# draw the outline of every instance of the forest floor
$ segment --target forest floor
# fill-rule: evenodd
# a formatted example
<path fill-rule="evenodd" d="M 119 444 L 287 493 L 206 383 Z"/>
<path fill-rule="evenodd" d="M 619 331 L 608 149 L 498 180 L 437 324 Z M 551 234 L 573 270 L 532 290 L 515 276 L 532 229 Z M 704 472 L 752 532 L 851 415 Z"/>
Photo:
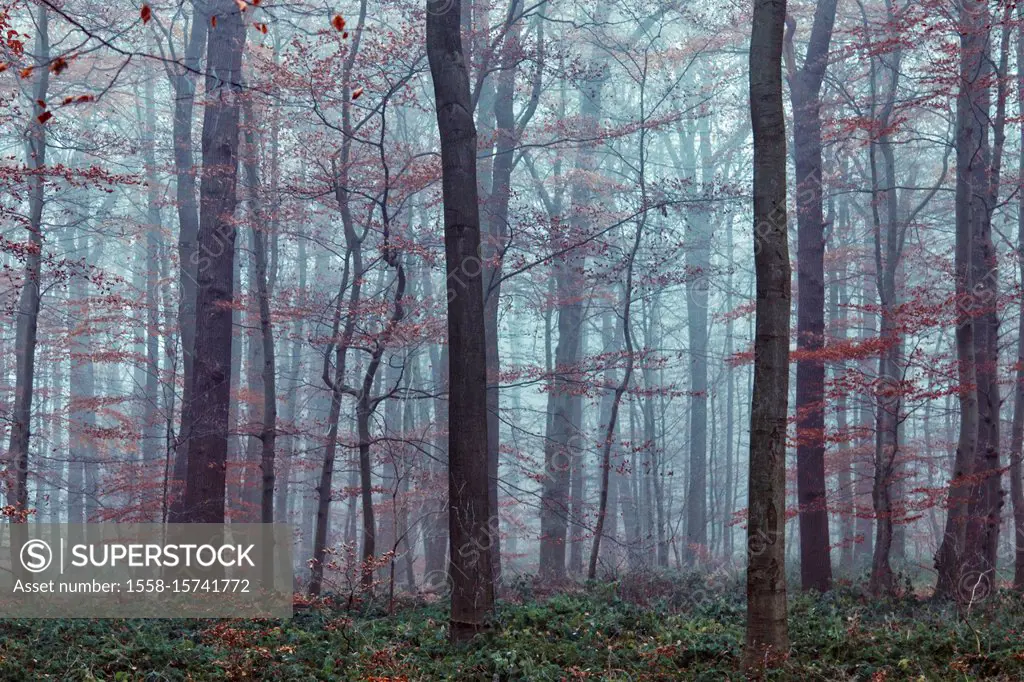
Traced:
<path fill-rule="evenodd" d="M 100 680 L 109 681 L 210 680 L 340 680 L 390 682 L 450 680 L 469 681 L 610 681 L 741 680 L 738 666 L 744 635 L 743 587 L 736 578 L 675 575 L 597 585 L 551 595 L 537 595 L 526 581 L 514 588 L 498 608 L 496 630 L 465 647 L 453 648 L 446 641 L 446 610 L 443 601 L 403 600 L 387 612 L 386 604 L 364 604 L 356 611 L 326 607 L 302 608 L 288 621 L 221 620 L 0 620 L 0 680 Z M 1024 680 L 1024 598 L 1004 591 L 969 609 L 926 601 L 914 596 L 887 602 L 871 600 L 854 587 L 840 587 L 827 595 L 790 595 L 790 626 L 793 654 L 769 680 Z"/>

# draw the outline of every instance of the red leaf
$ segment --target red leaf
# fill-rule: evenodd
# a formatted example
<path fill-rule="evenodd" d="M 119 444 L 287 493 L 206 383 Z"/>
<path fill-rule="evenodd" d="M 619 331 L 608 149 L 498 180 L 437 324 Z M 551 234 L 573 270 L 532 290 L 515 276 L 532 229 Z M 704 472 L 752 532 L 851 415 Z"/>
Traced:
<path fill-rule="evenodd" d="M 337 31 L 343 31 L 345 27 L 346 23 L 344 19 L 341 15 L 335 15 L 332 21 L 332 24 Z"/>
<path fill-rule="evenodd" d="M 37 118 L 41 124 L 45 124 L 53 116 L 51 112 L 45 111 L 37 117 Z"/>
<path fill-rule="evenodd" d="M 360 87 L 353 91 L 352 96 L 352 100 L 355 100 L 359 98 L 363 93 L 363 89 L 364 88 Z"/>
<path fill-rule="evenodd" d="M 211 26 L 212 28 L 216 28 L 217 22 L 217 17 L 212 15 L 211 20 Z"/>
<path fill-rule="evenodd" d="M 142 20 L 143 24 L 147 24 L 152 18 L 152 13 L 151 9 L 148 5 L 144 4 L 141 9 L 140 15 Z"/>

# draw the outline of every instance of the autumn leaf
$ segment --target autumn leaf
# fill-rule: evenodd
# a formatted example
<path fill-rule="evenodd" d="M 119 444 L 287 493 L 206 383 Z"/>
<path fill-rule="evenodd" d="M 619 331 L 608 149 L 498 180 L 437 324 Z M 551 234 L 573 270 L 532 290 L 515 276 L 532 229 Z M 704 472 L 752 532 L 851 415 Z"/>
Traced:
<path fill-rule="evenodd" d="M 247 3 L 242 0 L 235 0 L 235 5 L 239 8 L 240 12 L 245 12 L 247 8 Z"/>
<path fill-rule="evenodd" d="M 26 79 L 30 77 L 33 71 L 33 67 L 29 66 L 22 69 L 19 74 L 22 79 Z"/>
<path fill-rule="evenodd" d="M 340 32 L 344 30 L 346 23 L 344 19 L 341 15 L 335 15 L 332 21 L 332 24 L 336 30 Z"/>
<path fill-rule="evenodd" d="M 144 4 L 141 9 L 140 14 L 143 24 L 147 24 L 151 20 L 152 16 L 152 10 L 148 5 Z"/>
<path fill-rule="evenodd" d="M 360 87 L 353 91 L 352 96 L 352 100 L 355 100 L 359 98 L 363 93 L 363 87 Z"/>
<path fill-rule="evenodd" d="M 217 22 L 217 17 L 212 15 L 211 20 L 211 26 L 212 28 L 216 28 Z"/>
<path fill-rule="evenodd" d="M 53 74 L 58 75 L 68 67 L 68 63 L 63 57 L 59 57 L 53 61 L 50 66 L 50 70 Z"/>
<path fill-rule="evenodd" d="M 37 117 L 38 121 L 42 124 L 45 124 L 48 120 L 52 118 L 52 113 L 48 111 L 45 111 Z"/>
<path fill-rule="evenodd" d="M 267 25 L 264 23 L 254 22 L 253 25 L 255 29 L 259 31 L 263 34 L 267 34 L 268 30 Z"/>

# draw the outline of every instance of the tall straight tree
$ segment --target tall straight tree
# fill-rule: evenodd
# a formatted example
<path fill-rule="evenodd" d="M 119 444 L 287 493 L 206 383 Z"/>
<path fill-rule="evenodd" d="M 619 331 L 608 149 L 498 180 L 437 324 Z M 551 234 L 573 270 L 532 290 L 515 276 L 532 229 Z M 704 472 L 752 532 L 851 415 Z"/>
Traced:
<path fill-rule="evenodd" d="M 991 176 L 989 139 L 991 60 L 989 54 L 989 15 L 986 3 L 964 0 L 959 5 L 960 52 L 959 61 L 960 84 L 957 99 L 956 138 L 957 167 L 955 205 L 956 229 L 955 253 L 957 314 L 956 340 L 960 386 L 960 430 L 949 492 L 946 528 L 936 557 L 937 595 L 971 597 L 981 580 L 992 580 L 998 536 L 999 514 L 1002 503 L 999 476 L 991 474 L 998 469 L 999 401 L 996 368 L 997 315 L 996 310 L 996 270 L 991 235 L 991 212 L 998 172 Z"/>
<path fill-rule="evenodd" d="M 477 138 L 473 119 L 468 74 L 461 38 L 461 0 L 427 0 L 426 47 L 433 85 L 441 151 L 445 246 L 448 299 L 447 329 L 450 356 L 449 375 L 449 513 L 451 605 L 450 637 L 453 642 L 464 641 L 490 627 L 494 606 L 494 583 L 491 562 L 491 532 L 487 452 L 487 385 L 483 293 L 480 260 L 480 225 L 476 166 Z"/>
<path fill-rule="evenodd" d="M 1024 298 L 1020 303 L 1020 314 L 1018 326 L 1018 345 L 1016 383 L 1014 390 L 1014 408 L 1011 435 L 1011 444 L 1009 470 L 1013 519 L 1015 556 L 1014 575 L 1014 588 L 1020 591 L 1024 589 L 1024 480 L 1022 480 L 1022 456 L 1024 456 Z M 1017 254 L 1022 282 L 1024 282 L 1024 193 L 1019 198 L 1018 221 Z M 1018 68 L 1017 86 L 1018 90 L 1018 108 L 1024 107 L 1024 69 Z M 1017 65 L 1024 65 L 1024 31 L 1020 31 L 1017 38 Z M 1017 6 L 1019 22 L 1024 22 L 1024 4 Z M 1024 178 L 1024 153 L 1020 158 L 1019 173 Z M 1024 149 L 1024 126 L 1020 132 L 1021 148 Z"/>
<path fill-rule="evenodd" d="M 47 6 L 41 3 L 38 7 L 36 19 L 35 64 L 35 82 L 31 93 L 34 99 L 26 135 L 26 166 L 31 172 L 28 183 L 29 219 L 27 225 L 28 237 L 22 286 L 18 302 L 15 346 L 16 352 L 16 366 L 14 403 L 10 414 L 11 432 L 7 461 L 6 484 L 7 505 L 16 508 L 11 521 L 21 521 L 13 526 L 11 541 L 12 565 L 17 572 L 23 564 L 13 557 L 27 539 L 27 530 L 23 524 L 29 509 L 28 470 L 38 324 L 41 299 L 43 232 L 42 218 L 45 200 L 44 176 L 41 172 L 46 163 L 47 136 L 44 125 L 49 115 L 46 108 L 50 69 L 49 17 Z"/>
<path fill-rule="evenodd" d="M 180 290 L 178 314 L 179 338 L 183 378 L 182 401 L 182 421 L 175 447 L 175 455 L 172 475 L 173 495 L 168 512 L 168 521 L 179 522 L 184 519 L 184 491 L 188 460 L 188 442 L 190 410 L 183 408 L 190 403 L 192 391 L 195 325 L 197 245 L 199 224 L 194 167 L 193 132 L 193 114 L 197 81 L 207 39 L 208 17 L 200 11 L 200 4 L 193 4 L 194 9 L 188 42 L 186 44 L 181 66 L 169 74 L 174 91 L 173 133 L 176 203 L 179 225 L 178 250 L 180 273 Z"/>
<path fill-rule="evenodd" d="M 791 304 L 791 272 L 787 235 L 786 178 L 786 137 L 782 90 L 782 61 L 786 0 L 755 0 L 749 57 L 750 105 L 754 144 L 753 191 L 756 298 L 753 393 L 752 398 L 748 498 L 747 546 L 748 550 L 746 643 L 744 665 L 749 671 L 761 668 L 770 656 L 785 655 L 789 647 L 786 605 L 785 558 L 785 449 L 789 380 L 789 323 Z"/>
<path fill-rule="evenodd" d="M 973 484 L 971 488 L 961 588 L 968 588 L 971 578 L 964 582 L 966 576 L 981 576 L 987 585 L 994 584 L 1004 494 L 1000 461 L 1000 413 L 1001 403 L 998 364 L 999 331 L 997 255 L 992 236 L 992 216 L 997 203 L 1005 129 L 1005 84 L 1011 4 L 1007 2 L 1003 19 L 1000 64 L 994 63 L 989 49 L 993 22 L 987 3 L 965 0 L 963 14 L 967 20 L 962 26 L 961 37 L 971 32 L 971 40 L 960 48 L 971 52 L 965 58 L 976 60 L 980 68 L 964 74 L 960 80 L 966 91 L 961 102 L 968 108 L 965 115 L 973 119 L 977 134 L 956 142 L 967 142 L 972 192 L 970 206 L 971 238 L 971 313 L 973 317 L 978 416 Z M 998 89 L 995 117 L 991 116 L 991 91 L 994 83 Z M 989 135 L 990 124 L 994 133 L 991 145 Z"/>
<path fill-rule="evenodd" d="M 232 305 L 234 293 L 234 249 L 236 234 L 235 220 L 242 73 L 241 65 L 246 33 L 243 7 L 230 0 L 216 0 L 209 8 L 211 25 L 216 18 L 216 29 L 209 31 L 207 51 L 206 98 L 202 137 L 202 176 L 200 186 L 200 216 L 198 240 L 196 322 L 193 370 L 193 395 L 184 408 L 190 412 L 190 425 L 184 513 L 186 521 L 198 523 L 223 523 L 225 515 L 225 496 L 232 347 Z"/>
<path fill-rule="evenodd" d="M 797 348 L 804 353 L 797 362 L 796 410 L 797 416 L 797 469 L 800 531 L 801 579 L 803 589 L 829 590 L 831 583 L 828 517 L 826 505 L 824 389 L 825 385 L 825 364 L 819 353 L 824 347 L 825 325 L 824 315 L 825 299 L 824 265 L 825 229 L 822 195 L 822 147 L 820 90 L 827 65 L 837 0 L 819 0 L 803 64 L 797 69 L 793 38 L 797 22 L 788 16 L 785 55 L 793 111 L 798 239 L 798 329 Z"/>

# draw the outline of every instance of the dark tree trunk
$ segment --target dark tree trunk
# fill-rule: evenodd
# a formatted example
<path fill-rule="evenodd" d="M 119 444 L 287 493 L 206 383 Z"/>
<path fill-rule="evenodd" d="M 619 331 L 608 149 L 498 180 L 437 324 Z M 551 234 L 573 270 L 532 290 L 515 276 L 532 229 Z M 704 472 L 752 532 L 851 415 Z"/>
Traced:
<path fill-rule="evenodd" d="M 999 342 L 998 255 L 993 241 L 992 216 L 998 201 L 1002 156 L 1005 139 L 1006 105 L 1006 84 L 1012 5 L 1008 3 L 1003 11 L 1000 61 L 993 75 L 993 63 L 987 51 L 992 24 L 987 5 L 972 13 L 977 23 L 975 49 L 981 51 L 982 71 L 970 82 L 972 117 L 984 116 L 980 137 L 976 141 L 973 162 L 980 165 L 976 186 L 989 188 L 972 196 L 972 294 L 975 305 L 975 342 L 978 409 L 978 436 L 975 457 L 974 484 L 970 501 L 964 567 L 975 575 L 967 584 L 961 578 L 961 587 L 977 590 L 975 579 L 982 583 L 987 592 L 995 587 L 1000 528 L 1005 492 L 1002 487 L 1000 416 L 1001 405 L 998 357 Z M 996 114 L 990 119 L 990 90 L 994 74 L 997 88 Z M 991 119 L 994 135 L 993 145 L 989 148 L 988 125 Z M 969 595 L 961 593 L 961 597 L 975 598 L 976 591 Z"/>
<path fill-rule="evenodd" d="M 1013 509 L 1014 543 L 1015 553 L 1014 576 L 1014 588 L 1019 591 L 1024 591 L 1024 480 L 1022 480 L 1022 457 L 1024 457 L 1024 298 L 1019 307 L 1018 345 L 1016 383 L 1014 390 L 1014 407 L 1011 436 L 1010 471 L 1011 498 Z M 1024 281 L 1024 195 L 1021 195 L 1018 213 L 1018 236 L 1017 253 L 1022 281 Z M 1018 107 L 1024 107 L 1024 69 L 1019 69 L 1017 81 L 1018 89 Z M 1018 34 L 1017 47 L 1017 65 L 1024 65 L 1024 31 Z M 1018 6 L 1018 19 L 1024 23 L 1024 3 Z M 1024 154 L 1021 154 L 1019 170 L 1021 177 L 1024 177 Z M 1021 143 L 1024 150 L 1024 127 L 1021 131 Z"/>
<path fill-rule="evenodd" d="M 798 326 L 797 349 L 805 354 L 797 363 L 796 407 L 797 419 L 797 474 L 799 509 L 801 582 L 804 590 L 827 591 L 831 586 L 832 572 L 831 568 L 825 470 L 825 422 L 824 403 L 825 365 L 821 354 L 825 339 L 824 306 L 824 271 L 825 227 L 822 192 L 822 154 L 820 89 L 827 65 L 830 42 L 836 11 L 836 0 L 818 2 L 803 67 L 796 69 L 792 35 L 796 22 L 790 24 L 787 43 L 787 57 L 794 124 L 796 202 L 798 230 Z"/>
<path fill-rule="evenodd" d="M 476 165 L 476 133 L 472 115 L 468 75 L 460 36 L 461 0 L 428 0 L 426 44 L 434 91 L 441 150 L 446 266 L 448 293 L 448 336 L 451 359 L 449 370 L 449 506 L 451 605 L 450 636 L 453 642 L 461 642 L 490 627 L 494 606 L 494 585 L 491 558 L 492 535 L 487 426 L 487 384 L 483 292 L 480 262 L 480 227 Z"/>
<path fill-rule="evenodd" d="M 955 252 L 957 313 L 956 339 L 960 390 L 960 431 L 948 499 L 948 511 L 944 535 L 936 557 L 937 578 L 936 595 L 957 597 L 959 584 L 967 570 L 984 570 L 982 565 L 967 569 L 969 529 L 983 530 L 969 520 L 978 507 L 969 501 L 977 490 L 971 479 L 984 459 L 980 420 L 983 377 L 978 350 L 984 350 L 984 322 L 977 312 L 984 302 L 976 300 L 976 288 L 985 286 L 985 282 L 977 282 L 975 268 L 978 253 L 974 244 L 983 216 L 989 186 L 987 177 L 989 97 L 984 81 L 990 72 L 988 59 L 987 10 L 981 3 L 960 7 L 960 85 L 957 100 L 956 143 L 957 157 L 956 212 L 956 248 Z"/>
<path fill-rule="evenodd" d="M 261 446 L 259 463 L 260 477 L 260 523 L 271 525 L 274 521 L 275 457 L 277 422 L 275 346 L 270 307 L 271 290 L 268 275 L 268 260 L 267 237 L 264 231 L 269 224 L 260 195 L 261 188 L 256 154 L 255 129 L 256 123 L 250 100 L 245 101 L 247 157 L 245 167 L 251 207 L 254 271 L 260 338 L 257 342 L 261 349 L 259 356 L 262 361 L 260 368 L 263 405 L 257 438 Z"/>
<path fill-rule="evenodd" d="M 7 456 L 6 487 L 7 505 L 14 507 L 11 532 L 11 564 L 18 578 L 28 577 L 16 556 L 27 539 L 26 521 L 29 508 L 28 487 L 29 453 L 38 322 L 41 298 L 42 254 L 43 247 L 42 218 L 45 200 L 44 174 L 32 173 L 28 180 L 28 195 L 29 207 L 28 236 L 22 285 L 18 301 L 15 345 L 16 355 L 16 380 L 13 404 L 10 414 L 11 434 Z M 35 62 L 35 81 L 32 93 L 34 99 L 26 137 L 26 167 L 34 172 L 45 168 L 47 143 L 44 114 L 49 82 L 50 48 L 48 30 L 48 7 L 41 3 L 37 9 L 36 40 L 33 57 Z"/>
<path fill-rule="evenodd" d="M 237 5 L 229 0 L 218 0 L 211 8 L 211 16 L 218 17 L 217 30 L 209 32 L 206 86 L 207 98 L 203 127 L 203 170 L 200 191 L 200 216 L 197 273 L 196 329 L 193 370 L 193 395 L 185 408 L 190 414 L 190 430 L 188 434 L 188 467 L 185 496 L 185 520 L 196 523 L 223 523 L 225 516 L 225 482 L 228 446 L 232 340 L 232 305 L 234 293 L 234 259 L 236 194 L 241 86 L 241 58 L 246 35 L 246 23 Z"/>
<path fill-rule="evenodd" d="M 184 520 L 184 493 L 187 470 L 191 412 L 186 408 L 191 400 L 192 391 L 197 283 L 199 216 L 196 194 L 193 151 L 193 116 L 197 79 L 207 39 L 208 17 L 195 4 L 189 39 L 186 46 L 181 69 L 173 78 L 175 97 L 173 120 L 174 161 L 176 180 L 176 203 L 179 221 L 178 253 L 180 266 L 178 322 L 183 381 L 181 425 L 176 439 L 172 481 L 168 486 L 171 497 L 168 512 L 168 522 L 180 522 Z"/>
<path fill-rule="evenodd" d="M 748 559 L 747 582 L 747 621 L 744 666 L 749 670 L 761 669 L 775 657 L 787 655 L 789 647 L 786 604 L 785 561 L 785 441 L 788 409 L 791 278 L 786 216 L 786 137 L 782 90 L 782 58 L 786 0 L 755 0 L 749 59 L 751 117 L 754 142 L 753 184 L 756 297 L 753 395 L 751 405 L 751 422 L 747 537 Z"/>

